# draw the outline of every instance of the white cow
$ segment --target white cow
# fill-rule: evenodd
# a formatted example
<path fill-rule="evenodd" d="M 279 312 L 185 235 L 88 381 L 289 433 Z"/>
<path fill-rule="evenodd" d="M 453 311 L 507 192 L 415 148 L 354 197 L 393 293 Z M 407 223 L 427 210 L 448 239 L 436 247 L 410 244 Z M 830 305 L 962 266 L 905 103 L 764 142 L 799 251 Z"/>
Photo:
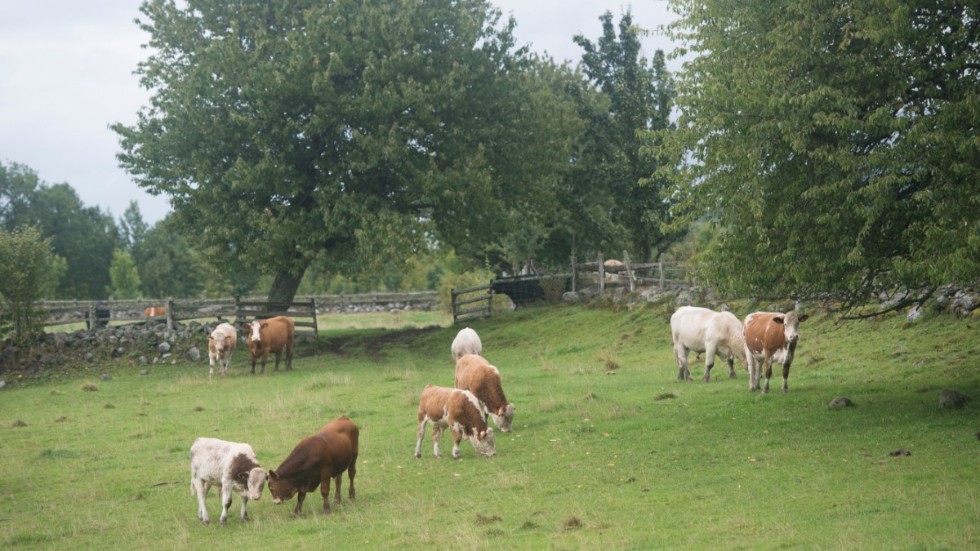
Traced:
<path fill-rule="evenodd" d="M 219 372 L 222 376 L 227 374 L 231 357 L 237 345 L 237 331 L 231 324 L 225 323 L 220 323 L 212 332 L 208 338 L 209 360 L 210 360 L 209 379 L 213 376 L 215 364 L 219 363 Z"/>
<path fill-rule="evenodd" d="M 229 508 L 232 502 L 232 492 L 238 493 L 241 499 L 241 517 L 243 521 L 249 520 L 246 508 L 249 499 L 260 500 L 268 474 L 260 466 L 250 444 L 230 442 L 214 438 L 201 437 L 196 439 L 190 449 L 191 471 L 191 495 L 197 495 L 199 507 L 198 517 L 205 524 L 209 524 L 209 518 L 205 504 L 205 498 L 212 485 L 219 486 L 221 494 L 222 512 L 220 519 L 222 525 L 226 524 Z"/>
<path fill-rule="evenodd" d="M 705 308 L 689 306 L 682 306 L 675 311 L 670 320 L 675 357 L 678 364 L 678 380 L 691 380 L 691 376 L 687 363 L 688 353 L 692 351 L 705 354 L 705 372 L 702 380 L 707 383 L 710 379 L 710 372 L 714 364 L 716 354 L 721 356 L 728 362 L 731 378 L 735 378 L 734 359 L 738 358 L 741 364 L 746 365 L 744 338 L 742 332 L 742 324 L 734 314 L 726 311 L 718 312 Z"/>
<path fill-rule="evenodd" d="M 451 351 L 453 362 L 457 362 L 464 354 L 469 354 L 482 355 L 482 343 L 480 338 L 476 331 L 468 327 L 459 331 L 452 343 L 451 347 Z"/>

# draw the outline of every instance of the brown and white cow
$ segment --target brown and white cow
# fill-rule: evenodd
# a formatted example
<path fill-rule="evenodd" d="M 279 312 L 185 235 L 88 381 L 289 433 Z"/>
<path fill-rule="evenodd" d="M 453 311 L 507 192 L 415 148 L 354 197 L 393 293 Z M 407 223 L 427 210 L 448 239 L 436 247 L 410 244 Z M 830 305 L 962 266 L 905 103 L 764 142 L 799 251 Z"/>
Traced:
<path fill-rule="evenodd" d="M 240 515 L 243 521 L 249 520 L 246 509 L 249 499 L 260 500 L 267 477 L 266 473 L 260 466 L 250 444 L 224 441 L 219 439 L 202 437 L 195 440 L 190 450 L 191 481 L 190 485 L 191 495 L 197 495 L 199 508 L 198 517 L 205 524 L 209 524 L 209 518 L 205 504 L 205 498 L 212 484 L 220 487 L 222 510 L 220 521 L 222 525 L 226 524 L 233 493 L 238 493 L 241 499 L 241 510 Z"/>
<path fill-rule="evenodd" d="M 687 359 L 690 351 L 705 354 L 705 372 L 702 380 L 707 383 L 710 379 L 710 373 L 715 361 L 716 354 L 724 358 L 729 365 L 729 378 L 735 379 L 734 359 L 738 359 L 743 366 L 747 364 L 745 352 L 742 324 L 733 313 L 725 311 L 719 312 L 700 307 L 682 306 L 675 311 L 670 320 L 674 351 L 678 367 L 678 381 L 691 380 Z"/>
<path fill-rule="evenodd" d="M 769 392 L 769 383 L 772 373 L 772 361 L 783 365 L 783 375 L 782 392 L 788 392 L 788 377 L 795 350 L 799 339 L 799 323 L 808 319 L 808 315 L 799 316 L 793 311 L 787 313 L 771 312 L 755 312 L 746 317 L 743 326 L 743 333 L 750 380 L 749 390 L 759 390 L 759 381 L 761 370 L 760 359 L 765 367 L 765 383 L 764 392 Z"/>
<path fill-rule="evenodd" d="M 276 361 L 274 370 L 278 371 L 281 355 L 285 350 L 286 358 L 286 369 L 291 371 L 291 363 L 295 338 L 295 322 L 287 316 L 277 316 L 271 318 L 255 320 L 249 323 L 243 324 L 243 328 L 247 331 L 247 344 L 251 354 L 252 366 L 252 374 L 254 374 L 256 362 L 261 357 L 261 369 L 260 373 L 264 373 L 267 359 L 270 352 L 275 354 Z"/>
<path fill-rule="evenodd" d="M 216 362 L 219 366 L 219 371 L 220 375 L 227 375 L 231 357 L 237 345 L 237 332 L 231 324 L 225 323 L 221 323 L 212 331 L 208 338 L 208 346 L 210 367 L 209 370 L 209 380 L 213 375 L 214 369 Z"/>
<path fill-rule="evenodd" d="M 468 390 L 473 393 L 480 402 L 482 407 L 493 419 L 497 427 L 504 432 L 511 432 L 515 408 L 513 403 L 508 402 L 502 388 L 501 379 L 498 369 L 481 356 L 474 354 L 465 354 L 456 362 L 454 386 L 459 389 Z"/>
<path fill-rule="evenodd" d="M 487 426 L 484 414 L 476 397 L 470 391 L 436 386 L 428 383 L 421 394 L 417 416 L 418 426 L 415 458 L 422 458 L 421 448 L 426 425 L 433 424 L 433 452 L 436 457 L 441 457 L 439 442 L 442 433 L 447 427 L 451 430 L 454 446 L 451 454 L 455 460 L 460 458 L 460 443 L 463 438 L 470 440 L 477 452 L 485 456 L 496 456 L 494 430 Z"/>
<path fill-rule="evenodd" d="M 165 316 L 167 313 L 166 307 L 162 306 L 156 306 L 152 307 L 145 308 L 144 313 L 144 317 L 148 318 L 161 316 Z"/>
<path fill-rule="evenodd" d="M 343 473 L 347 471 L 349 478 L 349 499 L 355 499 L 355 487 L 354 482 L 358 452 L 359 429 L 347 416 L 341 416 L 323 427 L 319 432 L 301 440 L 278 468 L 269 472 L 269 489 L 275 504 L 280 504 L 298 494 L 294 516 L 300 516 L 306 493 L 315 491 L 320 485 L 323 502 L 323 514 L 331 513 L 329 496 L 331 478 L 335 486 L 335 502 L 339 504 L 341 500 L 340 492 Z"/>

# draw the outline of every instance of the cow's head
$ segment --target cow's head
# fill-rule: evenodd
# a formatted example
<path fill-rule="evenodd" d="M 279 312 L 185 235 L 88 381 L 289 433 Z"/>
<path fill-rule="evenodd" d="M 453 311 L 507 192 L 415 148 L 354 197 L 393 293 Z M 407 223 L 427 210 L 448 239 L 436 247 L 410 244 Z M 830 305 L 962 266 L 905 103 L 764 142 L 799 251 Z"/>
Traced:
<path fill-rule="evenodd" d="M 213 347 L 216 352 L 221 353 L 226 347 L 230 346 L 229 339 L 230 341 L 230 336 L 226 334 L 223 329 L 215 329 L 208 337 L 209 342 Z"/>
<path fill-rule="evenodd" d="M 288 481 L 281 478 L 273 469 L 268 472 L 268 480 L 269 490 L 273 498 L 273 504 L 279 504 L 292 498 L 298 491 L 296 486 Z"/>
<path fill-rule="evenodd" d="M 244 324 L 244 328 L 247 332 L 250 341 L 255 342 L 261 342 L 261 329 L 264 323 L 259 320 L 255 320 L 251 322 Z"/>
<path fill-rule="evenodd" d="M 781 316 L 775 316 L 772 320 L 776 323 L 782 324 L 785 338 L 788 344 L 795 346 L 799 338 L 799 323 L 807 320 L 809 316 L 805 315 L 798 317 L 796 313 L 791 311 Z"/>
<path fill-rule="evenodd" d="M 495 438 L 493 429 L 489 427 L 482 431 L 476 428 L 472 428 L 472 434 L 470 439 L 477 452 L 484 456 L 491 457 L 496 455 L 495 444 Z"/>
<path fill-rule="evenodd" d="M 267 478 L 267 474 L 265 470 L 259 467 L 256 467 L 245 473 L 242 473 L 244 480 L 240 481 L 247 487 L 247 497 L 251 500 L 260 500 Z"/>
<path fill-rule="evenodd" d="M 505 405 L 500 407 L 496 412 L 490 411 L 489 414 L 492 417 L 495 424 L 502 432 L 510 432 L 512 429 L 512 424 L 515 411 L 515 407 L 511 402 Z"/>

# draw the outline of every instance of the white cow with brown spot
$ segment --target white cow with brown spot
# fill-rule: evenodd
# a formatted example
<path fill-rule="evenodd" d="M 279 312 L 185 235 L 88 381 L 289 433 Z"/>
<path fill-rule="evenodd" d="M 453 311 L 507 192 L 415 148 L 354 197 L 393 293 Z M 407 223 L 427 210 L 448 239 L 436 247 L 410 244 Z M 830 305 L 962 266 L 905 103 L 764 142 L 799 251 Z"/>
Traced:
<path fill-rule="evenodd" d="M 433 424 L 433 452 L 436 457 L 441 457 L 439 442 L 443 430 L 450 428 L 454 445 L 452 455 L 454 459 L 460 459 L 460 442 L 465 438 L 471 442 L 479 454 L 486 456 L 496 455 L 493 429 L 487 426 L 484 414 L 476 397 L 470 391 L 436 386 L 427 384 L 421 395 L 417 414 L 418 426 L 415 454 L 416 458 L 421 458 L 421 448 L 426 425 Z"/>
<path fill-rule="evenodd" d="M 231 357 L 237 345 L 237 331 L 230 323 L 220 323 L 212 332 L 208 338 L 209 362 L 210 360 L 209 378 L 212 378 L 216 362 L 219 366 L 219 372 L 222 376 L 227 375 Z"/>
<path fill-rule="evenodd" d="M 205 524 L 209 524 L 209 517 L 206 509 L 205 498 L 212 485 L 220 487 L 222 510 L 220 521 L 222 525 L 226 524 L 233 493 L 238 493 L 242 501 L 240 515 L 243 521 L 248 521 L 247 506 L 249 499 L 260 500 L 268 475 L 261 467 L 250 444 L 230 442 L 214 438 L 201 437 L 196 439 L 190 449 L 191 475 L 190 491 L 192 496 L 197 495 L 199 508 L 198 517 Z"/>
<path fill-rule="evenodd" d="M 472 392 L 480 402 L 482 407 L 493 419 L 496 426 L 503 432 L 511 432 L 515 411 L 515 407 L 513 403 L 508 402 L 502 387 L 500 374 L 498 369 L 481 356 L 474 354 L 465 354 L 456 362 L 454 387 Z"/>
<path fill-rule="evenodd" d="M 745 352 L 747 356 L 750 382 L 749 386 L 750 390 L 759 390 L 760 386 L 759 381 L 762 369 L 765 368 L 765 380 L 764 392 L 768 393 L 770 380 L 772 373 L 772 362 L 781 363 L 783 367 L 783 375 L 782 392 L 788 392 L 788 376 L 799 337 L 799 324 L 808 319 L 808 315 L 799 316 L 793 311 L 785 313 L 773 312 L 755 312 L 745 317 L 744 328 Z"/>
<path fill-rule="evenodd" d="M 729 367 L 729 377 L 735 379 L 734 361 L 736 357 L 742 365 L 747 365 L 742 324 L 734 314 L 726 311 L 718 312 L 706 308 L 690 306 L 682 306 L 675 311 L 670 320 L 674 351 L 678 367 L 678 381 L 692 380 L 688 365 L 688 356 L 691 351 L 705 354 L 705 372 L 702 380 L 707 383 L 717 355 L 725 359 Z"/>

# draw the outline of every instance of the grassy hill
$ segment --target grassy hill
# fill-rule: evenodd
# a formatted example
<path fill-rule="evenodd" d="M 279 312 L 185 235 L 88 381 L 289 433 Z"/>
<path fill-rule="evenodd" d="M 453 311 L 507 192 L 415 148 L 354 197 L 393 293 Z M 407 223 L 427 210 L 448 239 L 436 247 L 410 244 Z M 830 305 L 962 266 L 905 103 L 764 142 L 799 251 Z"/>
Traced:
<path fill-rule="evenodd" d="M 769 549 L 773 548 L 844 549 L 980 549 L 980 344 L 976 321 L 933 315 L 911 323 L 900 317 L 841 323 L 820 312 L 804 323 L 787 393 L 750 393 L 745 371 L 733 382 L 719 362 L 711 383 L 676 381 L 666 306 L 629 309 L 564 306 L 533 308 L 473 324 L 484 342 L 484 355 L 501 370 L 508 398 L 517 405 L 514 432 L 497 434 L 497 458 L 482 458 L 465 442 L 460 462 L 449 459 L 450 437 L 443 435 L 443 459 L 432 457 L 431 428 L 426 431 L 422 459 L 414 459 L 417 399 L 426 382 L 451 386 L 454 376 L 448 348 L 458 328 L 334 329 L 287 371 L 252 377 L 246 373 L 247 350 L 237 350 L 229 379 L 208 381 L 206 361 L 196 365 L 137 367 L 105 366 L 112 377 L 48 381 L 0 392 L 0 542 L 5 548 L 142 549 L 254 548 L 311 549 Z M 295 501 L 275 507 L 268 494 L 249 505 L 251 523 L 240 522 L 236 495 L 228 525 L 201 525 L 189 490 L 188 449 L 197 435 L 251 443 L 265 468 L 276 468 L 300 439 L 343 413 L 362 427 L 356 501 L 345 500 L 323 517 L 320 495 L 308 495 L 302 519 L 290 517 Z M 961 409 L 940 409 L 938 393 L 947 387 L 978 398 Z M 849 397 L 857 406 L 833 410 L 827 405 L 836 395 Z M 221 511 L 214 489 L 207 500 L 212 519 Z M 692 357 L 692 374 L 699 378 L 704 366 Z"/>

